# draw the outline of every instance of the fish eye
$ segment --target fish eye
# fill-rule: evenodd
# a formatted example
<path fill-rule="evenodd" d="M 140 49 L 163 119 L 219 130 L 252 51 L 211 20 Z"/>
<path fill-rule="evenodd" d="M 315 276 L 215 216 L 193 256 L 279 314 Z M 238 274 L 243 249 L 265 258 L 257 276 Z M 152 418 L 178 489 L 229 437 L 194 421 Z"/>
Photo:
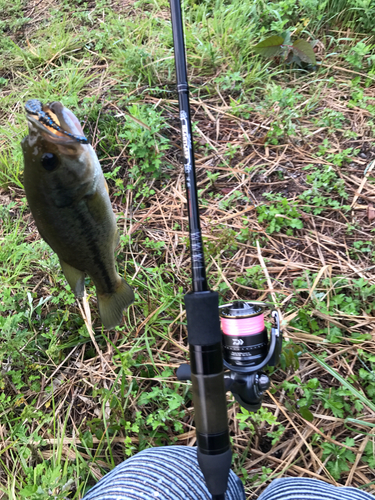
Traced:
<path fill-rule="evenodd" d="M 58 160 L 57 156 L 52 153 L 44 153 L 41 158 L 41 163 L 42 167 L 48 171 L 52 171 L 57 168 L 58 164 Z"/>

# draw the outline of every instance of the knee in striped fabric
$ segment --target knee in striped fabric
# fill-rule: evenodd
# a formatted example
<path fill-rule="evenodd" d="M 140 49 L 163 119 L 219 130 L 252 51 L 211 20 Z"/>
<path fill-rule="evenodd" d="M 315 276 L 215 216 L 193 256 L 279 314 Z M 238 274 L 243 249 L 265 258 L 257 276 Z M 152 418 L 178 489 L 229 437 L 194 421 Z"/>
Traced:
<path fill-rule="evenodd" d="M 260 496 L 258 500 L 374 500 L 374 496 L 355 488 L 347 487 L 336 487 L 325 482 L 316 479 L 302 478 L 283 478 L 274 480 Z"/>
<path fill-rule="evenodd" d="M 203 476 L 197 461 L 196 448 L 181 446 L 169 446 L 147 449 L 128 459 L 119 465 L 100 480 L 85 496 L 83 500 L 148 500 L 152 499 L 163 500 L 212 500 L 206 487 Z M 245 493 L 241 482 L 237 476 L 231 471 L 229 478 L 226 500 L 245 500 Z"/>

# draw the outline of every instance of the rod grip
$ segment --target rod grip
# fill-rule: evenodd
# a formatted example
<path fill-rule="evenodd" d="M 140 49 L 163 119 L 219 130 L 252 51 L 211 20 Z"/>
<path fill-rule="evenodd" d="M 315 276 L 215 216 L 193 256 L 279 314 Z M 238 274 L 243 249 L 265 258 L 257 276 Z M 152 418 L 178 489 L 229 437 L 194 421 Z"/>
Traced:
<path fill-rule="evenodd" d="M 213 497 L 218 496 L 217 498 L 224 498 L 225 491 L 227 490 L 227 486 L 232 457 L 232 453 L 230 449 L 223 453 L 216 455 L 207 455 L 202 453 L 198 447 L 197 454 L 198 462 L 205 478 L 208 489 Z"/>
<path fill-rule="evenodd" d="M 190 345 L 195 345 L 206 346 L 221 343 L 222 339 L 222 335 L 220 325 L 219 312 L 219 297 L 217 292 L 195 292 L 186 294 L 184 298 L 187 316 L 188 332 L 188 341 Z"/>

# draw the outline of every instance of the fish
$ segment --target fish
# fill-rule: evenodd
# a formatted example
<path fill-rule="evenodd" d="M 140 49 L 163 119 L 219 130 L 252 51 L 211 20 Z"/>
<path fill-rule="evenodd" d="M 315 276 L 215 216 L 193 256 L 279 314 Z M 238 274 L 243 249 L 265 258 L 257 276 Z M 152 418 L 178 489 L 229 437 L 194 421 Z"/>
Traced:
<path fill-rule="evenodd" d="M 80 123 L 76 116 L 60 102 L 45 104 L 36 99 L 30 99 L 25 105 L 29 133 L 21 142 L 24 160 L 24 185 L 27 201 L 39 232 L 41 236 L 58 256 L 65 278 L 77 298 L 83 298 L 85 290 L 85 275 L 89 276 L 95 285 L 100 317 L 105 329 L 111 329 L 121 324 L 124 310 L 134 302 L 134 292 L 127 282 L 117 273 L 115 265 L 115 250 L 119 243 L 119 234 L 108 192 L 108 188 L 98 159 L 92 147 L 85 136 Z"/>

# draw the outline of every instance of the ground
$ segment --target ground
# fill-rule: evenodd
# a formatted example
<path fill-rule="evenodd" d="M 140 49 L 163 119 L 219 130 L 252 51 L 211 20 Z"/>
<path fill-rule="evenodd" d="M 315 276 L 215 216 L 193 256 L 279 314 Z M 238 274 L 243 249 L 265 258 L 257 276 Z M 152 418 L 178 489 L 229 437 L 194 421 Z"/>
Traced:
<path fill-rule="evenodd" d="M 149 446 L 196 444 L 190 384 L 177 381 L 174 370 L 188 359 L 186 320 L 182 296 L 191 288 L 187 220 L 169 8 L 167 1 L 30 2 L 0 0 L 0 187 L 0 266 L 2 289 L 0 300 L 1 343 L 0 404 L 0 489 L 4 498 L 79 498 L 109 470 L 125 458 Z M 266 300 L 270 305 L 266 318 L 269 327 L 271 306 L 278 308 L 283 318 L 284 346 L 280 366 L 270 371 L 272 384 L 259 413 L 249 414 L 228 394 L 228 412 L 234 456 L 233 468 L 244 482 L 248 499 L 256 499 L 273 478 L 294 476 L 318 478 L 333 484 L 357 486 L 371 493 L 375 482 L 374 428 L 375 424 L 374 331 L 375 291 L 374 201 L 375 58 L 372 20 L 374 6 L 334 0 L 319 5 L 311 1 L 282 0 L 267 4 L 257 0 L 217 1 L 214 7 L 207 1 L 188 0 L 184 10 L 201 220 L 210 288 L 219 292 L 221 304 L 237 299 Z M 39 235 L 26 203 L 22 177 L 23 165 L 20 141 L 27 132 L 23 104 L 29 99 L 59 100 L 79 117 L 104 169 L 121 235 L 116 264 L 137 293 L 135 303 L 125 314 L 123 325 L 112 332 L 101 329 L 94 288 L 87 279 L 88 304 L 76 301 L 61 272 L 57 257 Z M 311 43 L 317 61 L 283 60 L 297 38 Z M 284 53 L 268 57 L 256 53 L 255 45 L 273 34 L 284 37 Z"/>

